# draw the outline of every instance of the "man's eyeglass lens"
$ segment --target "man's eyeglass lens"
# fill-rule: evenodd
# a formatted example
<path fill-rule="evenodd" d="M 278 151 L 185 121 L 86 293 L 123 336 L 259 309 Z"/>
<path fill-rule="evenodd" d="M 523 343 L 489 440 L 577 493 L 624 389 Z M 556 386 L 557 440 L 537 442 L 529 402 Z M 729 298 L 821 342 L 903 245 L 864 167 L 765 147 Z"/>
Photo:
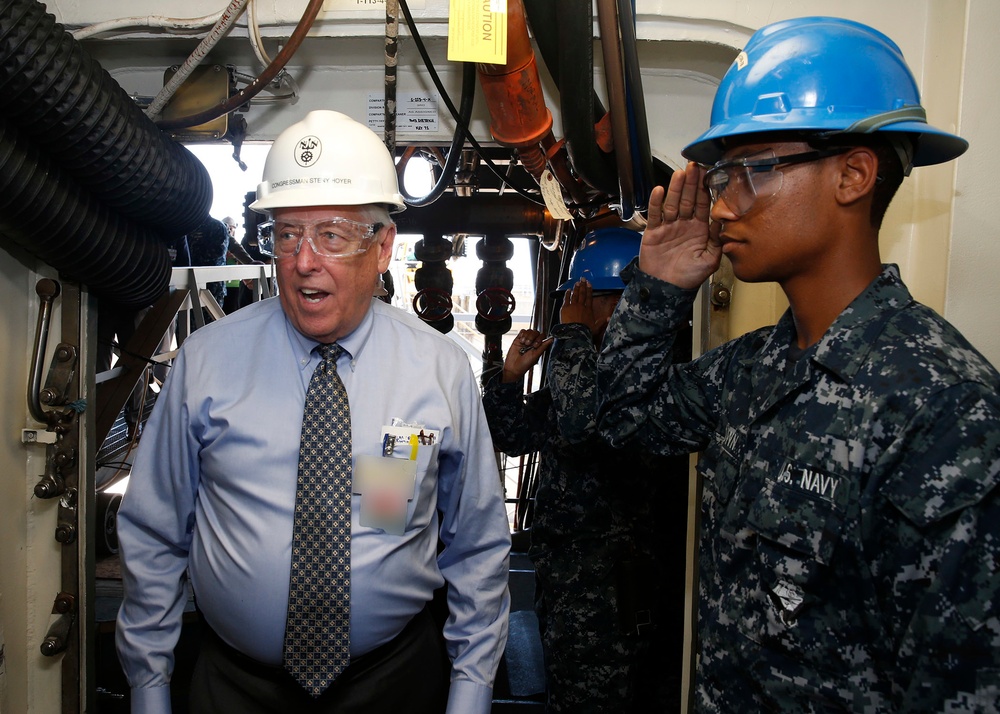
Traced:
<path fill-rule="evenodd" d="M 280 223 L 275 225 L 273 232 L 274 255 L 277 259 L 295 256 L 300 252 L 303 240 L 307 241 L 315 254 L 332 258 L 344 258 L 366 251 L 374 237 L 384 225 L 380 223 L 369 224 L 338 217 L 306 224 L 294 224 Z"/>
<path fill-rule="evenodd" d="M 763 199 L 776 195 L 782 186 L 783 172 L 774 169 L 778 166 L 812 162 L 848 151 L 850 147 L 839 147 L 832 149 L 816 150 L 783 156 L 776 156 L 772 150 L 757 152 L 748 156 L 717 163 L 706 173 L 705 184 L 713 203 L 721 199 L 732 212 L 740 217 L 746 214 L 758 198 Z"/>

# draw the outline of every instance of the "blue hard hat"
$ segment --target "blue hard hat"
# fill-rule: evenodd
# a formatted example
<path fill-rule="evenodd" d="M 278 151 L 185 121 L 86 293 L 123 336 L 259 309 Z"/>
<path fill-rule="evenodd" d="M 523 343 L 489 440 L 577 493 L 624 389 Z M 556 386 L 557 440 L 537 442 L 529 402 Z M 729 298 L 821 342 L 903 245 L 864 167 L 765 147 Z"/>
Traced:
<path fill-rule="evenodd" d="M 834 17 L 805 17 L 772 23 L 755 32 L 722 79 L 714 100 L 709 129 L 682 151 L 684 157 L 702 164 L 715 164 L 724 153 L 723 138 L 763 132 L 802 131 L 833 135 L 842 133 L 907 132 L 916 140 L 911 164 L 917 166 L 946 162 L 962 154 L 969 147 L 966 140 L 928 125 L 916 82 L 898 46 L 884 34 L 864 24 Z"/>
<path fill-rule="evenodd" d="M 638 255 L 641 241 L 641 233 L 625 228 L 611 227 L 593 230 L 585 236 L 583 245 L 574 253 L 570 264 L 569 277 L 556 291 L 565 291 L 573 287 L 579 279 L 584 278 L 590 283 L 594 291 L 615 290 L 625 290 L 625 284 L 619 276 L 620 272 L 632 259 Z"/>

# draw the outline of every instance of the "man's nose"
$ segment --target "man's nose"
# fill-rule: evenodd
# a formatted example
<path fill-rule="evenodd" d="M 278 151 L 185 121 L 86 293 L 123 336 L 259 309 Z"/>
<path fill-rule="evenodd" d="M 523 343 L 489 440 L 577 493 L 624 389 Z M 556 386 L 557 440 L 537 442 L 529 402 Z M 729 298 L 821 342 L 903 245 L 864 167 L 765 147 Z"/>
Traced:
<path fill-rule="evenodd" d="M 294 258 L 298 267 L 308 269 L 314 266 L 318 261 L 318 257 L 310 237 L 303 234 L 299 241 Z"/>
<path fill-rule="evenodd" d="M 738 219 L 740 216 L 731 209 L 722 196 L 712 202 L 710 213 L 712 219 L 729 221 Z"/>

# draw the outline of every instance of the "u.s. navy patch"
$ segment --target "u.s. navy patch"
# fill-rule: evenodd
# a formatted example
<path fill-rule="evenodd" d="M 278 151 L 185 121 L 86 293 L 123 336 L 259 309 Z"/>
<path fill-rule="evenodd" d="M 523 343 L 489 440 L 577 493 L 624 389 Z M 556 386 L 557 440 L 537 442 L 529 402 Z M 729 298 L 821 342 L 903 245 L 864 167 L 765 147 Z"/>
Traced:
<path fill-rule="evenodd" d="M 840 485 L 842 477 L 816 468 L 812 466 L 806 466 L 787 459 L 779 472 L 777 482 L 800 490 L 812 493 L 831 501 L 836 501 L 836 493 Z"/>

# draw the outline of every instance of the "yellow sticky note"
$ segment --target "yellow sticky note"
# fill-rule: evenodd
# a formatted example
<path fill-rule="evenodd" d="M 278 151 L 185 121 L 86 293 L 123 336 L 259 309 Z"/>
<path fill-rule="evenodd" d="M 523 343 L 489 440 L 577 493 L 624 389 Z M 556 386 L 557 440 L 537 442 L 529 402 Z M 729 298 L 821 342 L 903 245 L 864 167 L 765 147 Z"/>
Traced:
<path fill-rule="evenodd" d="M 504 65 L 507 61 L 507 0 L 450 0 L 448 48 L 448 61 L 462 61 Z"/>

